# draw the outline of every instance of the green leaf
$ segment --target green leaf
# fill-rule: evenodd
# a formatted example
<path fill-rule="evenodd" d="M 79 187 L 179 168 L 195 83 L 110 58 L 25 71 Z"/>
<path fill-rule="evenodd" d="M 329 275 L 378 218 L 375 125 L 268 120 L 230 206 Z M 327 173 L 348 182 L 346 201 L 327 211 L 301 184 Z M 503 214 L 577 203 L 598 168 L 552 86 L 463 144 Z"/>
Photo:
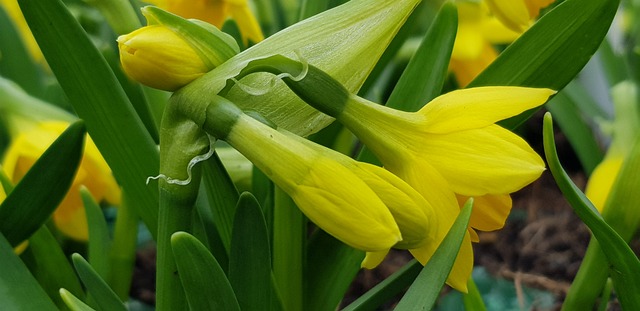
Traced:
<path fill-rule="evenodd" d="M 360 264 L 364 258 L 364 252 L 355 249 L 344 244 L 322 230 L 317 230 L 309 240 L 307 248 L 307 260 L 305 274 L 305 286 L 306 290 L 305 301 L 305 310 L 334 310 L 343 298 L 353 280 L 360 268 Z"/>
<path fill-rule="evenodd" d="M 21 260 L 15 253 L 13 248 L 1 232 L 0 235 L 0 258 L 2 258 L 2 264 L 0 264 L 0 300 L 2 303 L 2 308 L 9 310 L 22 310 L 26 311 L 35 310 L 43 311 L 52 310 L 58 310 L 55 305 L 35 279 Z"/>
<path fill-rule="evenodd" d="M 0 29 L 3 29 L 0 33 L 0 51 L 2 51 L 2 56 L 0 59 L 0 75 L 15 82 L 34 96 L 41 96 L 44 92 L 44 84 L 41 71 L 35 63 L 27 50 L 22 38 L 20 36 L 12 21 L 5 10 L 5 6 L 0 6 Z"/>
<path fill-rule="evenodd" d="M 118 310 L 126 311 L 126 309 L 122 302 L 114 292 L 85 259 L 80 255 L 75 252 L 72 256 L 73 264 L 80 278 L 87 289 L 87 293 L 90 297 L 97 305 L 97 310 L 112 311 L 120 311 Z"/>
<path fill-rule="evenodd" d="M 109 251 L 110 243 L 109 232 L 105 218 L 99 205 L 96 203 L 91 194 L 86 187 L 82 186 L 80 189 L 80 194 L 85 208 L 88 228 L 89 232 L 88 251 L 88 258 L 91 265 L 94 269 L 101 277 L 106 279 L 109 274 Z"/>
<path fill-rule="evenodd" d="M 25 240 L 41 226 L 58 206 L 63 199 L 71 185 L 82 156 L 84 142 L 85 126 L 81 120 L 68 127 L 53 143 L 36 162 L 2 203 L 0 207 L 0 230 L 11 244 L 15 246 Z"/>
<path fill-rule="evenodd" d="M 63 287 L 68 289 L 77 296 L 84 297 L 84 292 L 75 272 L 56 239 L 46 226 L 41 226 L 29 239 L 29 246 L 25 253 L 30 253 L 31 258 L 34 262 L 31 269 L 41 286 L 59 307 L 64 304 L 57 291 Z"/>
<path fill-rule="evenodd" d="M 302 310 L 304 301 L 304 259 L 306 224 L 307 220 L 295 203 L 283 190 L 276 186 L 274 194 L 273 245 L 273 272 L 280 296 L 284 297 L 283 302 L 285 310 Z"/>
<path fill-rule="evenodd" d="M 576 76 L 599 47 L 608 30 L 619 5 L 620 0 L 566 0 L 547 13 L 517 40 L 510 45 L 492 64 L 470 83 L 469 87 L 496 85 L 542 87 L 560 90 Z M 507 120 L 503 121 L 502 125 L 508 128 L 514 128 L 530 117 L 535 110 L 533 110 Z"/>
<path fill-rule="evenodd" d="M 271 257 L 268 233 L 265 221 L 259 204 L 251 193 L 246 192 L 241 195 L 237 205 L 233 230 L 229 263 L 229 281 L 234 289 L 239 304 L 242 310 L 266 310 L 266 306 L 270 306 L 271 300 Z"/>
<path fill-rule="evenodd" d="M 62 299 L 68 308 L 73 311 L 95 311 L 95 310 L 86 304 L 64 288 L 60 288 L 59 293 Z"/>
<path fill-rule="evenodd" d="M 203 244 L 194 237 L 187 233 L 183 232 L 176 232 L 171 237 L 171 246 L 175 255 L 175 260 L 179 275 L 191 310 L 240 310 L 237 299 L 225 274 L 214 257 Z"/>
<path fill-rule="evenodd" d="M 158 204 L 158 188 L 145 185 L 145 179 L 149 176 L 156 176 L 159 168 L 159 154 L 157 148 L 105 60 L 97 50 L 81 27 L 60 0 L 42 1 L 19 0 L 20 7 L 51 68 L 79 117 L 85 120 L 89 134 L 113 171 L 116 178 L 130 194 L 134 207 L 153 235 L 157 234 Z"/>
<path fill-rule="evenodd" d="M 375 310 L 381 305 L 394 297 L 412 283 L 423 269 L 423 267 L 419 262 L 414 259 L 390 276 L 383 280 L 374 287 L 361 296 L 341 311 L 356 311 Z"/>
<path fill-rule="evenodd" d="M 130 200 L 127 192 L 123 192 L 122 197 L 122 203 L 118 208 L 117 215 L 113 231 L 113 239 L 109 257 L 110 274 L 108 281 L 115 293 L 123 300 L 128 299 L 136 256 L 136 252 L 138 237 L 139 218 L 135 214 L 132 209 Z"/>
<path fill-rule="evenodd" d="M 209 209 L 213 216 L 217 233 L 220 237 L 227 252 L 230 250 L 230 245 L 234 218 L 235 208 L 239 198 L 239 195 L 230 177 L 224 167 L 218 155 L 215 152 L 212 157 L 203 163 L 202 167 L 203 173 L 203 177 L 202 181 L 205 189 L 209 205 Z"/>
<path fill-rule="evenodd" d="M 604 153 L 598 144 L 596 138 L 592 129 L 586 122 L 577 104 L 565 91 L 559 93 L 547 104 L 547 108 L 556 118 L 560 127 L 575 151 L 587 175 L 590 175 L 598 164 L 603 160 Z"/>
<path fill-rule="evenodd" d="M 606 223 L 593 205 L 588 199 L 572 181 L 561 166 L 556 152 L 551 114 L 547 113 L 544 119 L 544 130 L 543 134 L 545 151 L 545 155 L 550 169 L 559 187 L 575 212 L 590 229 L 595 237 L 611 265 L 611 276 L 623 309 L 635 310 L 640 308 L 640 282 L 636 279 L 640 272 L 640 262 L 628 245 L 615 230 Z"/>
<path fill-rule="evenodd" d="M 407 292 L 398 304 L 395 310 L 401 311 L 406 310 L 428 310 L 432 308 L 442 289 L 457 256 L 467 228 L 472 209 L 473 199 L 469 199 L 465 204 L 453 225 L 440 245 L 434 254 L 425 266 Z"/>
<path fill-rule="evenodd" d="M 420 45 L 411 59 L 393 90 L 387 102 L 387 106 L 405 111 L 416 111 L 440 94 L 447 76 L 449 62 L 458 27 L 457 10 L 454 4 L 448 2 L 443 5 L 428 31 L 422 40 Z"/>

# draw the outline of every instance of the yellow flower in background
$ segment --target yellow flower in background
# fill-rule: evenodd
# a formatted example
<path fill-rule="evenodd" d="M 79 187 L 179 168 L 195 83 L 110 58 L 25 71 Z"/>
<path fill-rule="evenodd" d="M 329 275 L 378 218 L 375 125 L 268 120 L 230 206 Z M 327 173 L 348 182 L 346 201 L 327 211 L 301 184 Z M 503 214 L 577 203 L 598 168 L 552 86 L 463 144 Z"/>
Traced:
<path fill-rule="evenodd" d="M 498 44 L 508 44 L 515 40 L 520 34 L 507 28 L 494 17 L 490 13 L 486 5 L 482 2 L 457 2 L 458 14 L 458 29 L 451 57 L 450 66 L 450 70 L 454 73 L 459 85 L 463 87 L 469 83 L 497 57 L 498 53 L 493 45 Z"/>
<path fill-rule="evenodd" d="M 612 141 L 603 160 L 595 169 L 592 173 L 589 179 L 585 190 L 585 194 L 598 210 L 602 213 L 609 195 L 619 173 L 625 159 L 630 153 L 635 140 L 640 131 L 640 115 L 637 108 L 638 90 L 634 83 L 629 81 L 623 81 L 613 87 L 611 92 L 615 110 L 615 117 L 612 123 L 604 127 L 612 137 Z"/>
<path fill-rule="evenodd" d="M 215 67 L 208 66 L 195 50 L 182 38 L 171 30 L 161 25 L 151 25 L 139 29 L 125 35 L 119 36 L 117 40 L 120 52 L 120 60 L 124 70 L 134 80 L 151 87 L 168 91 L 174 91 L 203 75 Z"/>
<path fill-rule="evenodd" d="M 156 5 L 161 8 L 185 18 L 194 19 L 198 19 L 209 23 L 219 28 L 221 28 L 226 20 L 230 18 L 236 21 L 242 35 L 243 40 L 246 45 L 250 40 L 254 43 L 262 41 L 264 36 L 256 19 L 253 14 L 249 5 L 248 0 L 144 0 L 147 2 Z"/>
<path fill-rule="evenodd" d="M 87 137 L 83 158 L 75 178 L 69 191 L 53 215 L 53 219 L 57 228 L 67 236 L 77 240 L 86 241 L 88 237 L 88 231 L 85 210 L 80 196 L 79 189 L 83 184 L 97 201 L 106 201 L 113 204 L 120 204 L 120 190 L 109 168 L 91 139 Z M 31 128 L 21 132 L 12 141 L 4 156 L 3 169 L 12 182 L 17 183 L 35 162 L 53 142 L 67 127 L 69 123 L 56 121 L 38 123 Z"/>
<path fill-rule="evenodd" d="M 488 5 L 493 13 L 501 20 L 503 24 L 515 31 L 520 32 L 524 32 L 538 16 L 540 12 L 540 10 L 548 6 L 556 0 L 486 0 Z"/>
<path fill-rule="evenodd" d="M 22 13 L 18 4 L 17 0 L 0 0 L 0 3 L 3 7 L 13 22 L 17 29 L 22 39 L 25 46 L 35 61 L 42 64 L 46 63 L 44 56 L 41 51 L 35 39 L 32 34 L 30 29 Z"/>

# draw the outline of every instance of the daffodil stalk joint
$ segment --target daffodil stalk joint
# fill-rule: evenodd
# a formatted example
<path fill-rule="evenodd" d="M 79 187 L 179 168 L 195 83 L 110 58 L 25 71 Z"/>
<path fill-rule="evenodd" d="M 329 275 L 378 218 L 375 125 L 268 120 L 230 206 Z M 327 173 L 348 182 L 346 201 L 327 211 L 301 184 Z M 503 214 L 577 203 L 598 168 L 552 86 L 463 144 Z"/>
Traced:
<path fill-rule="evenodd" d="M 239 52 L 239 47 L 233 38 L 218 29 L 214 26 L 198 20 L 188 20 L 155 7 L 148 6 L 141 9 L 147 20 L 148 25 L 118 38 L 121 64 L 128 75 L 135 80 L 151 87 L 173 92 L 215 68 Z"/>

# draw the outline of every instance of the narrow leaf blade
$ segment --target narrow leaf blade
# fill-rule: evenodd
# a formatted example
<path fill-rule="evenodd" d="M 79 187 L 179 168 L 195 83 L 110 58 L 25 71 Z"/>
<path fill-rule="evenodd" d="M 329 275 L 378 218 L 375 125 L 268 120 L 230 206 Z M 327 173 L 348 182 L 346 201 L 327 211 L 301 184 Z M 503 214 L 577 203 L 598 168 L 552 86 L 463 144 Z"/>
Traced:
<path fill-rule="evenodd" d="M 82 156 L 84 142 L 85 126 L 81 120 L 68 127 L 53 143 L 36 162 L 3 202 L 0 206 L 0 230 L 13 246 L 25 240 L 39 228 L 49 217 L 63 199 L 71 185 Z"/>
<path fill-rule="evenodd" d="M 172 235 L 171 240 L 171 245 L 174 254 L 181 254 L 174 257 L 179 275 L 186 294 L 189 305 L 192 310 L 240 310 L 236 297 L 224 272 L 215 259 L 204 245 L 194 237 L 187 233 L 183 232 L 177 232 Z"/>

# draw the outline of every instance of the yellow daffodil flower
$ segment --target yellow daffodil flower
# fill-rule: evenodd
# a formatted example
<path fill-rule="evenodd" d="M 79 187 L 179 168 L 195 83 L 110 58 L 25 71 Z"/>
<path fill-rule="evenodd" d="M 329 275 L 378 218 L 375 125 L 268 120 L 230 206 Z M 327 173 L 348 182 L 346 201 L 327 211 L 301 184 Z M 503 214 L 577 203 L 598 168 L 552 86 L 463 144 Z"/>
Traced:
<path fill-rule="evenodd" d="M 495 44 L 507 44 L 515 40 L 520 34 L 507 28 L 494 17 L 490 13 L 484 2 L 457 2 L 458 14 L 458 29 L 451 57 L 450 65 L 450 69 L 455 75 L 458 84 L 462 87 L 466 86 L 470 82 L 493 61 L 497 57 L 498 53 L 493 46 Z"/>
<path fill-rule="evenodd" d="M 602 162 L 595 168 L 590 177 L 585 190 L 586 195 L 598 210 L 602 213 L 609 195 L 626 157 L 630 154 L 633 143 L 640 132 L 640 119 L 637 106 L 638 91 L 633 82 L 625 81 L 616 85 L 612 90 L 612 96 L 616 115 L 614 121 L 607 127 L 612 137 L 612 141 Z"/>
<path fill-rule="evenodd" d="M 18 4 L 17 0 L 0 0 L 0 3 L 3 7 L 9 16 L 16 27 L 22 39 L 25 46 L 31 55 L 34 60 L 42 64 L 46 64 L 45 59 L 35 39 L 32 34 L 30 29 L 22 13 Z"/>
<path fill-rule="evenodd" d="M 515 31 L 520 32 L 524 32 L 538 16 L 540 12 L 540 10 L 548 6 L 556 0 L 486 0 L 488 5 L 493 13 L 501 20 L 503 24 Z"/>
<path fill-rule="evenodd" d="M 416 113 L 395 110 L 352 96 L 337 118 L 358 136 L 377 156 L 386 168 L 406 181 L 425 197 L 435 208 L 439 223 L 438 240 L 442 240 L 459 212 L 459 206 L 454 195 L 480 197 L 479 203 L 474 209 L 471 226 L 476 225 L 481 229 L 496 229 L 502 226 L 511 206 L 510 201 L 505 196 L 520 189 L 538 178 L 544 169 L 544 162 L 523 139 L 493 123 L 541 105 L 555 92 L 551 90 L 516 87 L 482 87 L 455 91 L 436 98 Z M 448 282 L 451 286 L 464 291 L 472 265 L 472 251 L 470 243 L 473 233 L 466 236 Z M 414 256 L 423 263 L 429 260 L 438 245 L 434 243 L 411 251 Z"/>
<path fill-rule="evenodd" d="M 188 21 L 176 16 L 152 7 L 147 7 L 142 10 L 150 25 L 138 29 L 128 34 L 122 35 L 117 38 L 120 54 L 120 61 L 125 72 L 133 79 L 148 86 L 167 91 L 174 91 L 203 75 L 239 52 L 237 45 L 233 39 L 212 26 L 198 21 Z"/>
<path fill-rule="evenodd" d="M 146 2 L 156 5 L 161 8 L 185 18 L 189 18 L 198 19 L 209 23 L 219 28 L 223 26 L 224 22 L 229 18 L 235 20 L 241 32 L 244 43 L 246 44 L 250 41 L 256 43 L 263 40 L 264 36 L 247 0 L 146 0 Z"/>
<path fill-rule="evenodd" d="M 59 230 L 67 236 L 77 240 L 86 241 L 88 237 L 88 231 L 84 207 L 79 192 L 80 185 L 86 186 L 97 201 L 106 201 L 117 205 L 120 201 L 120 190 L 109 168 L 91 139 L 87 137 L 83 158 L 71 188 L 53 215 L 54 222 Z M 3 169 L 12 182 L 17 183 L 54 140 L 67 128 L 68 123 L 56 121 L 38 123 L 30 129 L 22 132 L 14 138 L 4 156 Z"/>
<path fill-rule="evenodd" d="M 334 159 L 248 116 L 232 103 L 219 96 L 207 109 L 207 122 L 202 126 L 215 137 L 226 141 L 251 161 L 260 169 L 277 185 L 290 196 L 304 214 L 322 229 L 350 246 L 367 251 L 378 251 L 387 250 L 403 239 L 401 233 L 390 211 L 370 187 L 347 168 Z"/>

